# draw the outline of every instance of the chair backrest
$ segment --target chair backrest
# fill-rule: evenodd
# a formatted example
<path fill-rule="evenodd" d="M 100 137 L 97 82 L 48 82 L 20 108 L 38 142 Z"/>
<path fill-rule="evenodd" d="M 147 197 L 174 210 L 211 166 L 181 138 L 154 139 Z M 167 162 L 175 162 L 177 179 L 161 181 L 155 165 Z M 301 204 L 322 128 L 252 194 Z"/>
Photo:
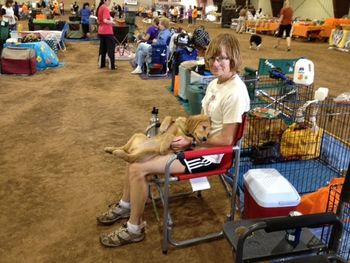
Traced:
<path fill-rule="evenodd" d="M 167 63 L 168 47 L 165 45 L 152 45 L 151 62 L 151 64 L 161 64 L 163 65 Z"/>
<path fill-rule="evenodd" d="M 242 122 L 239 124 L 238 129 L 235 135 L 235 137 L 233 141 L 233 146 L 238 144 L 238 143 L 241 139 L 243 136 L 246 125 L 247 119 L 246 114 L 245 112 L 242 116 Z M 233 156 L 230 154 L 225 154 L 220 164 L 220 168 L 223 169 L 229 169 L 232 167 L 233 163 Z"/>
<path fill-rule="evenodd" d="M 120 27 L 121 26 L 117 26 L 113 27 L 113 32 L 115 37 L 117 41 L 117 44 L 121 45 L 126 44 L 127 40 L 127 37 L 129 32 L 129 28 L 128 26 L 124 26 Z"/>

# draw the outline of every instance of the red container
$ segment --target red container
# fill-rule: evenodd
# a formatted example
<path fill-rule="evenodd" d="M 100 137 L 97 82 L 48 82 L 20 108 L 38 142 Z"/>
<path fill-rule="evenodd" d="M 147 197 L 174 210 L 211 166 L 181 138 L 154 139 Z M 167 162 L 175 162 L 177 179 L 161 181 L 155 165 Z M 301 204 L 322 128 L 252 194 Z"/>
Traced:
<path fill-rule="evenodd" d="M 268 217 L 285 216 L 291 211 L 295 210 L 300 201 L 300 196 L 290 182 L 286 179 L 275 169 L 250 169 L 244 176 L 244 186 L 245 190 L 244 195 L 244 213 L 243 217 L 247 219 Z"/>

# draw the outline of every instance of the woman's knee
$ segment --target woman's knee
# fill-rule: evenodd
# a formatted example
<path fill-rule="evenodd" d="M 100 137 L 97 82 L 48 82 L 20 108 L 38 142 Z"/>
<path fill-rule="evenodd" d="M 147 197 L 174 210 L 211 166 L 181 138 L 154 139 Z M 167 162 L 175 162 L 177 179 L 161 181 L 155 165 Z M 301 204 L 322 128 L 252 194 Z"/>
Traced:
<path fill-rule="evenodd" d="M 129 165 L 129 179 L 132 180 L 146 180 L 146 174 L 143 168 L 143 165 L 139 163 L 133 163 Z"/>

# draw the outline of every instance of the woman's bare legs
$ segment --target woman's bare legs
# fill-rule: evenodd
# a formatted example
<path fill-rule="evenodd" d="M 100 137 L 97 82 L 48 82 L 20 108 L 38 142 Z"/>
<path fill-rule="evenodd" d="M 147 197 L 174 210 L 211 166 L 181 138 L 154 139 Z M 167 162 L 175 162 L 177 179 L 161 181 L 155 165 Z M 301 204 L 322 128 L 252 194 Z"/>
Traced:
<path fill-rule="evenodd" d="M 129 194 L 126 190 L 123 194 L 122 200 L 125 201 L 123 198 L 127 198 L 128 193 L 130 197 L 131 208 L 131 212 L 129 222 L 134 225 L 140 225 L 142 222 L 142 218 L 146 201 L 148 196 L 148 187 L 147 176 L 154 174 L 164 174 L 165 170 L 166 163 L 171 155 L 162 156 L 156 157 L 147 161 L 143 162 L 132 163 L 128 168 L 129 186 Z M 177 160 L 173 162 L 171 170 L 174 173 L 181 173 L 185 171 L 185 167 Z"/>

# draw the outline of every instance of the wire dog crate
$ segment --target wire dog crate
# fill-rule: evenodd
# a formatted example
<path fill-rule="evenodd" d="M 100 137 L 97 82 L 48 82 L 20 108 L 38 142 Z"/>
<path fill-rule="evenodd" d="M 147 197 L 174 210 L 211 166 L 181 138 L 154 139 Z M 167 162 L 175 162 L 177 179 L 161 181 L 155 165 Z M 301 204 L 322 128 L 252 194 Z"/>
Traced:
<path fill-rule="evenodd" d="M 281 107 L 286 108 L 285 102 L 296 101 L 306 101 L 312 99 L 314 95 L 313 85 L 304 85 L 296 84 L 292 81 L 294 72 L 295 65 L 299 58 L 295 59 L 260 59 L 259 62 L 258 70 L 246 67 L 244 73 L 244 80 L 250 80 L 249 85 L 247 85 L 248 92 L 251 100 L 251 104 L 252 108 L 257 107 L 277 108 Z"/>
<path fill-rule="evenodd" d="M 254 116 L 250 116 L 248 121 L 249 125 L 243 141 L 240 169 L 240 174 L 238 181 L 240 188 L 243 189 L 243 176 L 249 169 L 266 168 L 275 168 L 285 177 L 289 180 L 300 194 L 312 192 L 327 184 L 332 178 L 341 176 L 343 171 L 347 169 L 347 165 L 350 159 L 350 105 L 337 104 L 330 99 L 320 103 L 316 103 L 304 109 L 303 116 L 300 116 L 300 109 L 305 105 L 305 101 L 290 101 L 285 98 L 275 103 L 271 104 L 270 108 L 274 113 L 279 112 L 274 117 L 268 118 L 263 118 Z M 302 124 L 295 124 L 301 117 L 305 118 Z"/>

